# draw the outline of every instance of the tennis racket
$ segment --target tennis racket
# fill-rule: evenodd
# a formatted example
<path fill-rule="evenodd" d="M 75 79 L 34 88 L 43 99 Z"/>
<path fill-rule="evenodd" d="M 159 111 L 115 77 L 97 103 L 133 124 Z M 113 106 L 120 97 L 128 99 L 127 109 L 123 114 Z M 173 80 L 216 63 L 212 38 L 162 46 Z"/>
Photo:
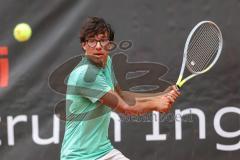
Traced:
<path fill-rule="evenodd" d="M 223 44 L 223 40 L 221 32 L 219 28 L 214 22 L 210 21 L 201 21 L 193 28 L 188 36 L 187 40 L 185 44 L 182 64 L 178 80 L 177 79 L 176 85 L 179 89 L 188 81 L 194 77 L 201 74 L 205 73 L 211 69 L 217 61 L 221 53 Z M 185 73 L 186 76 L 186 74 L 188 75 L 183 78 Z"/>

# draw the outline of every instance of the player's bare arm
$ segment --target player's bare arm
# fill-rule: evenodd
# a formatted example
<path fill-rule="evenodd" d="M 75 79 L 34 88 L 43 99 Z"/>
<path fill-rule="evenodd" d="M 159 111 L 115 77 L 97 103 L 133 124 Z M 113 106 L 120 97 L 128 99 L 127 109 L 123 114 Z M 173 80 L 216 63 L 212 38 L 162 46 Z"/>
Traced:
<path fill-rule="evenodd" d="M 137 93 L 126 91 L 121 91 L 121 90 L 118 86 L 116 90 L 116 91 L 111 90 L 101 98 L 100 102 L 105 105 L 109 106 L 110 107 L 118 112 L 130 115 L 138 115 L 154 111 L 165 112 L 169 111 L 176 99 L 180 94 L 178 90 L 173 86 L 170 86 L 168 89 L 163 92 L 155 93 L 154 94 L 150 93 L 147 94 L 143 93 Z"/>

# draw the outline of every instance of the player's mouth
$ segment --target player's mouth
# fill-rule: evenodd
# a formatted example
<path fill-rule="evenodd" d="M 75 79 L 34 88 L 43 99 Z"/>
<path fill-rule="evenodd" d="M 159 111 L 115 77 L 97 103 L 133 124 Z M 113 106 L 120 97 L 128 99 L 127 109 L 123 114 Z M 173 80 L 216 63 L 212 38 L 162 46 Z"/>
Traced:
<path fill-rule="evenodd" d="M 95 56 L 100 57 L 104 56 L 106 54 L 102 53 L 94 53 Z"/>

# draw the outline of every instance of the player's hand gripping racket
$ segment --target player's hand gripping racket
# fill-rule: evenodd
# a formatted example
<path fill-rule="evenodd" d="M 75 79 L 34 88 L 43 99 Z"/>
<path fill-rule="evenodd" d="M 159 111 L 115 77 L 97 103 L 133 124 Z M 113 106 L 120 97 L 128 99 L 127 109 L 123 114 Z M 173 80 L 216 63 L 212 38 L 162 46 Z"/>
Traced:
<path fill-rule="evenodd" d="M 222 48 L 223 44 L 223 41 L 221 32 L 218 26 L 214 23 L 210 21 L 202 21 L 197 24 L 192 30 L 189 35 L 185 44 L 183 59 L 181 69 L 178 80 L 177 79 L 176 85 L 179 89 L 189 80 L 196 76 L 204 73 L 210 70 L 212 67 L 217 61 L 221 53 Z M 185 69 L 186 67 L 188 71 L 188 75 L 183 78 Z"/>

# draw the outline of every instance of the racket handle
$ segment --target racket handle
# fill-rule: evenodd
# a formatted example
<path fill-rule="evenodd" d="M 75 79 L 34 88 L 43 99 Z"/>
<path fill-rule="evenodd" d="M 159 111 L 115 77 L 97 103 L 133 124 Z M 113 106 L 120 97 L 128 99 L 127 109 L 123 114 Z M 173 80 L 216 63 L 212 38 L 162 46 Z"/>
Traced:
<path fill-rule="evenodd" d="M 176 87 L 179 91 L 181 87 L 180 86 L 176 84 Z"/>

